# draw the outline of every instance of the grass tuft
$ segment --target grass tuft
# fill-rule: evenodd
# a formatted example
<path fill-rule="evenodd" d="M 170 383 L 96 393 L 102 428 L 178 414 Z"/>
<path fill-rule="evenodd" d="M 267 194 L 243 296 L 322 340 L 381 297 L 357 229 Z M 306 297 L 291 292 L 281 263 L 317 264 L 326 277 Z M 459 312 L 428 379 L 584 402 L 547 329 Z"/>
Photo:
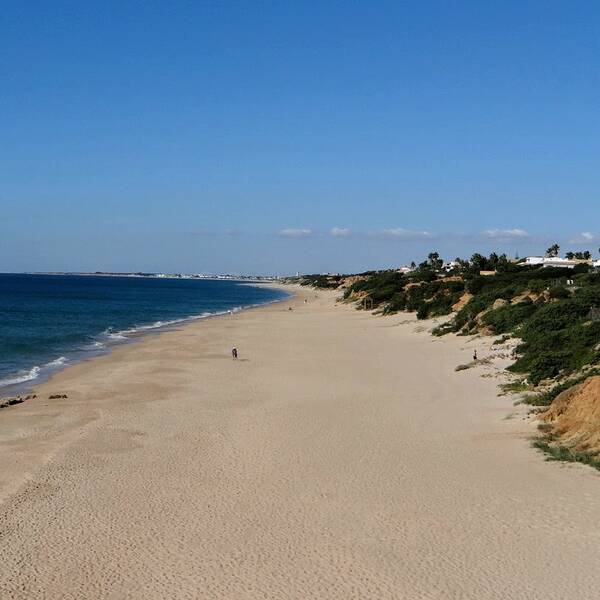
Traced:
<path fill-rule="evenodd" d="M 567 447 L 559 444 L 552 443 L 552 436 L 546 436 L 533 441 L 533 446 L 544 453 L 548 461 L 552 461 L 575 462 L 585 464 L 594 468 L 600 471 L 600 460 L 597 454 L 573 451 Z"/>
<path fill-rule="evenodd" d="M 500 385 L 500 388 L 504 394 L 515 393 L 519 393 L 531 391 L 534 387 L 525 380 L 519 380 L 510 382 Z"/>

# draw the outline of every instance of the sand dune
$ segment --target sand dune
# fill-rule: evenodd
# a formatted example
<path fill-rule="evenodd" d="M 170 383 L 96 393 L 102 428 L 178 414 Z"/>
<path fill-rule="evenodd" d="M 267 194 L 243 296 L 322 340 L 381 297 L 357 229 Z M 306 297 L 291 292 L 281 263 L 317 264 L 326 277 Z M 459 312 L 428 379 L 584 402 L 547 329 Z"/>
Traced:
<path fill-rule="evenodd" d="M 405 316 L 378 318 L 346 306 L 334 306 L 333 294 L 300 289 L 291 310 L 281 304 L 190 325 L 116 350 L 113 354 L 68 369 L 37 389 L 38 398 L 0 413 L 0 598 L 126 599 L 308 599 L 594 599 L 600 589 L 600 531 L 595 523 L 600 510 L 600 477 L 589 468 L 548 463 L 528 446 L 534 425 L 497 392 L 494 374 L 500 363 L 456 373 L 455 366 L 469 361 L 475 346 L 483 358 L 487 349 L 478 341 L 433 338 Z M 236 344 L 241 359 L 233 362 L 228 351 Z M 68 399 L 46 400 L 53 393 L 67 393 Z"/>

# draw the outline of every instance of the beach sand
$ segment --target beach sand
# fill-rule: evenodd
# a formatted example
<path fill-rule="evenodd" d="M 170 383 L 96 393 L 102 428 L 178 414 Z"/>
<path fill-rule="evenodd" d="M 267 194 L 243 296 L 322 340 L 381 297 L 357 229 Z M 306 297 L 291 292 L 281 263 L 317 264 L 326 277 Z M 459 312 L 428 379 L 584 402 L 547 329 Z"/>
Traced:
<path fill-rule="evenodd" d="M 546 462 L 529 444 L 536 424 L 512 405 L 513 399 L 496 395 L 500 364 L 455 372 L 457 364 L 469 362 L 475 346 L 485 356 L 485 342 L 463 338 L 435 338 L 411 316 L 378 317 L 335 303 L 333 293 L 303 289 L 289 302 L 199 322 L 119 348 L 109 355 L 68 368 L 37 389 L 38 398 L 0 412 L 0 598 L 5 599 L 409 599 L 595 599 L 600 594 L 600 476 L 590 468 Z M 233 361 L 229 350 L 236 345 L 241 359 Z M 47 400 L 53 393 L 68 394 L 68 399 Z"/>

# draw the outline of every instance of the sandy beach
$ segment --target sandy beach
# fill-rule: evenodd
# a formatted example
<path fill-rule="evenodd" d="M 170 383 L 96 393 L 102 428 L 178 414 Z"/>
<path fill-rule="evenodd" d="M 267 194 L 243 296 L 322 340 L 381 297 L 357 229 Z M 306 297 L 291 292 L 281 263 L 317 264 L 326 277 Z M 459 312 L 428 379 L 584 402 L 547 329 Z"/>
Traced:
<path fill-rule="evenodd" d="M 39 398 L 0 412 L 0 598 L 5 599 L 406 599 L 462 599 L 593 600 L 600 589 L 600 528 L 600 476 L 589 467 L 549 463 L 529 445 L 536 423 L 508 397 L 499 397 L 495 374 L 503 367 L 501 359 L 490 366 L 455 373 L 455 366 L 469 361 L 475 347 L 483 358 L 487 351 L 484 341 L 453 337 L 435 338 L 409 314 L 380 318 L 336 302 L 334 293 L 300 289 L 291 301 L 195 323 L 118 348 L 109 355 L 68 368 L 35 390 Z M 240 360 L 231 360 L 231 346 L 239 348 Z M 48 400 L 50 394 L 66 394 L 68 399 Z"/>

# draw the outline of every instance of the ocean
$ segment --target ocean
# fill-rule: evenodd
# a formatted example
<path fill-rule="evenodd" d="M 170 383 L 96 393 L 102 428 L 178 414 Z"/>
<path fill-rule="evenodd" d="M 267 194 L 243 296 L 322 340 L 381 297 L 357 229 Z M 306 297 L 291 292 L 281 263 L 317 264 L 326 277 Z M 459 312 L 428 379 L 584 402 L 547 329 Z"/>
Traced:
<path fill-rule="evenodd" d="M 131 341 L 142 334 L 175 326 L 189 320 L 194 320 L 281 300 L 288 295 L 283 291 L 230 280 L 204 280 L 131 277 L 53 275 L 0 274 L 0 395 L 24 389 L 70 364 L 110 351 L 111 347 Z"/>

